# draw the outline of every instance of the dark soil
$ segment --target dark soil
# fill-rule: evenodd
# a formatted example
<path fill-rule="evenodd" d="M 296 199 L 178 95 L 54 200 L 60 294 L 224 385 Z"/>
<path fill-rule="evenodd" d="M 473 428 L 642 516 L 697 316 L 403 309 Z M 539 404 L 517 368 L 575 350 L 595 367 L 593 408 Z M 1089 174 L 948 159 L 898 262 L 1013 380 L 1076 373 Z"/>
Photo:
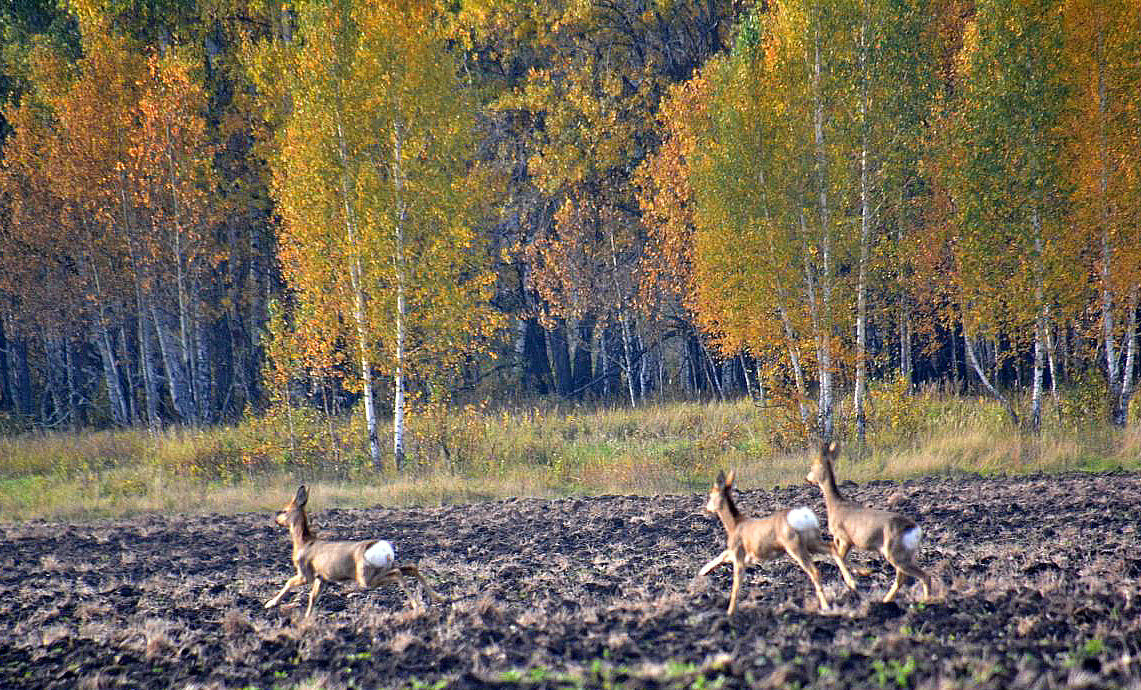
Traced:
<path fill-rule="evenodd" d="M 820 562 L 827 592 L 839 612 L 819 614 L 807 577 L 786 558 L 748 570 L 737 615 L 725 615 L 731 577 L 727 567 L 694 585 L 696 570 L 724 546 L 717 518 L 702 512 L 705 495 L 508 501 L 417 509 L 322 510 L 320 493 L 310 498 L 311 520 L 321 537 L 341 539 L 390 538 L 401 560 L 419 562 L 445 601 L 414 613 L 395 586 L 365 592 L 347 584 L 327 588 L 311 621 L 302 621 L 307 590 L 298 590 L 276 611 L 262 607 L 291 573 L 288 536 L 269 515 L 143 517 L 86 524 L 30 523 L 0 527 L 0 688 L 147 687 L 544 687 L 703 687 L 883 687 L 970 688 L 1141 687 L 1141 552 L 1138 548 L 1141 475 L 1112 474 L 1001 479 L 937 479 L 848 487 L 853 498 L 913 516 L 926 530 L 919 563 L 937 577 L 935 597 L 924 605 L 913 582 L 892 605 L 879 602 L 892 579 L 887 565 L 866 553 L 851 558 L 874 572 L 860 579 L 860 596 L 847 594 L 834 564 Z M 739 493 L 741 508 L 752 515 L 806 503 L 824 517 L 818 491 L 808 486 Z"/>

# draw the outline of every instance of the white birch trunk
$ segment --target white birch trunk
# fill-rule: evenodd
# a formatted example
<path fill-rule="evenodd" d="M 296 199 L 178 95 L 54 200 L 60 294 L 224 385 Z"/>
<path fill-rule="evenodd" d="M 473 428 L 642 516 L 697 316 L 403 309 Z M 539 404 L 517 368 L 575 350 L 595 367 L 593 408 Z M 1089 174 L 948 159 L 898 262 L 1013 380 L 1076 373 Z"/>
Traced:
<path fill-rule="evenodd" d="M 162 310 L 152 303 L 150 311 L 157 335 L 161 357 L 166 375 L 174 409 L 182 423 L 191 423 L 195 416 L 195 409 L 189 382 L 189 373 L 185 366 L 185 356 L 181 349 L 180 341 L 173 333 L 175 327 L 168 322 L 176 320 L 164 314 Z"/>
<path fill-rule="evenodd" d="M 1128 312 L 1126 330 L 1124 335 L 1125 359 L 1119 380 L 1119 388 L 1114 398 L 1111 422 L 1118 427 L 1123 427 L 1127 424 L 1130 401 L 1135 390 L 1135 379 L 1133 374 L 1137 347 L 1137 312 L 1139 296 L 1139 287 L 1135 285 L 1130 292 L 1127 308 Z"/>
<path fill-rule="evenodd" d="M 812 297 L 813 322 L 815 326 L 818 355 L 819 396 L 818 409 L 818 424 L 821 438 L 826 441 L 832 439 L 834 423 L 831 352 L 831 321 L 830 316 L 832 283 L 831 268 L 831 236 L 830 213 L 827 183 L 827 168 L 825 144 L 823 129 L 824 111 L 821 77 L 821 35 L 817 28 L 815 40 L 813 84 L 815 101 L 814 116 L 814 127 L 821 236 L 821 247 L 820 252 L 822 265 L 820 290 L 821 300 L 818 310 Z M 809 281 L 813 279 L 809 267 Z M 809 257 L 806 251 L 806 263 Z"/>
<path fill-rule="evenodd" d="M 1043 245 L 1041 235 L 1041 221 L 1038 207 L 1032 210 L 1032 223 L 1034 235 L 1035 270 L 1035 325 L 1033 373 L 1032 377 L 1031 420 L 1031 428 L 1036 431 L 1040 430 L 1043 390 L 1043 370 L 1045 350 L 1044 339 L 1045 324 L 1044 313 L 1045 309 L 1043 279 Z"/>
<path fill-rule="evenodd" d="M 148 308 L 142 295 L 142 291 L 136 282 L 137 314 L 137 325 L 139 344 L 139 355 L 141 360 L 148 428 L 152 434 L 157 433 L 159 426 L 157 403 L 158 397 L 156 379 L 150 348 L 150 338 L 146 328 Z"/>
<path fill-rule="evenodd" d="M 87 263 L 95 293 L 97 312 L 97 324 L 96 341 L 101 358 L 105 384 L 107 388 L 109 401 L 112 409 L 112 416 L 116 424 L 124 427 L 129 425 L 130 418 L 121 386 L 118 365 L 111 341 L 104 297 L 98 269 L 90 250 L 87 257 Z"/>
<path fill-rule="evenodd" d="M 190 421 L 198 421 L 198 411 L 203 407 L 205 392 L 198 390 L 201 375 L 198 370 L 199 366 L 192 343 L 188 313 L 189 309 L 184 264 L 183 232 L 179 199 L 177 188 L 177 175 L 168 122 L 165 126 L 166 143 L 166 154 L 170 178 L 170 192 L 173 216 L 173 241 L 175 265 L 179 336 L 184 367 L 188 370 L 190 395 L 195 402 L 195 419 Z"/>
<path fill-rule="evenodd" d="M 619 316 L 625 364 L 625 369 L 627 384 L 627 391 L 631 407 L 637 407 L 637 399 L 634 384 L 632 356 L 630 341 L 630 331 L 627 318 L 623 312 Z M 621 295 L 618 273 L 619 269 L 616 245 L 612 228 L 608 228 L 608 237 L 611 251 L 612 267 L 612 282 L 616 297 Z"/>
<path fill-rule="evenodd" d="M 964 319 L 963 330 L 964 348 L 967 361 L 976 374 L 985 389 L 1002 404 L 1008 415 L 1016 426 L 1019 424 L 1019 417 L 1010 403 L 992 384 L 981 365 L 975 352 L 972 339 Z"/>
<path fill-rule="evenodd" d="M 371 352 L 369 341 L 366 305 L 367 300 L 364 291 L 360 241 L 353 201 L 353 185 L 350 178 L 348 154 L 345 145 L 339 110 L 337 116 L 338 152 L 341 164 L 342 205 L 344 216 L 344 224 L 351 253 L 350 266 L 350 280 L 353 293 L 353 314 L 357 335 L 365 417 L 371 463 L 377 472 L 383 469 L 380 451 L 378 424 L 375 407 Z"/>
<path fill-rule="evenodd" d="M 153 360 L 151 355 L 149 334 L 146 327 L 149 313 L 149 305 L 142 288 L 144 271 L 141 266 L 134 242 L 128 232 L 128 251 L 133 270 L 136 301 L 136 324 L 139 343 L 139 353 L 144 385 L 144 392 L 148 429 L 153 436 L 159 429 L 160 423 L 158 412 L 157 374 L 154 370 Z"/>
<path fill-rule="evenodd" d="M 861 26 L 860 37 L 860 60 L 862 71 L 860 110 L 862 122 L 860 166 L 860 202 L 861 208 L 860 249 L 858 269 L 856 332 L 856 373 L 854 403 L 858 444 L 863 449 L 866 436 L 866 421 L 865 416 L 867 368 L 866 363 L 867 305 L 867 271 L 871 217 L 871 208 L 869 184 L 869 165 L 867 78 L 867 39 L 866 26 Z"/>
<path fill-rule="evenodd" d="M 807 397 L 806 384 L 799 350 L 787 311 L 784 306 L 780 304 L 778 311 L 785 337 L 795 384 L 798 395 L 798 407 L 803 427 L 807 430 L 809 423 L 809 411 L 806 403 Z"/>
<path fill-rule="evenodd" d="M 1056 345 L 1053 333 L 1054 329 L 1049 305 L 1045 306 L 1044 320 L 1045 326 L 1044 339 L 1048 368 L 1050 376 L 1050 387 L 1051 397 L 1056 405 L 1058 401 L 1057 387 L 1058 375 Z"/>
<path fill-rule="evenodd" d="M 197 423 L 211 423 L 214 412 L 213 405 L 215 382 L 210 361 L 209 342 L 201 311 L 202 302 L 199 281 L 195 278 L 190 303 L 190 331 L 193 361 L 192 378 L 197 414 Z"/>
<path fill-rule="evenodd" d="M 393 445 L 394 461 L 398 472 L 404 464 L 405 366 L 406 309 L 405 284 L 406 278 L 404 262 L 404 229 L 407 211 L 404 196 L 404 182 L 401 169 L 403 137 L 400 122 L 393 124 L 393 179 L 397 211 L 395 230 L 394 272 L 397 291 L 395 321 L 395 357 L 394 380 L 393 425 Z"/>

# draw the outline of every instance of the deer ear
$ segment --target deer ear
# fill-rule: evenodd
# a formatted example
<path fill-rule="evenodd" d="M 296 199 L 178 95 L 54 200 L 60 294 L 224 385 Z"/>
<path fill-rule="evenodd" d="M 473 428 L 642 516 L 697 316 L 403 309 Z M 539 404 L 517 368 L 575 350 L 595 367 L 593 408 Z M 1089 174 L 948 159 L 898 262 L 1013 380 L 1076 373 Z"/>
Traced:
<path fill-rule="evenodd" d="M 723 470 L 720 470 L 715 483 L 715 488 L 719 488 L 725 486 L 726 482 L 726 478 L 725 474 Z"/>
<path fill-rule="evenodd" d="M 735 477 L 735 471 L 731 469 L 725 479 L 724 484 L 727 488 L 733 484 Z"/>
<path fill-rule="evenodd" d="M 308 496 L 307 488 L 303 485 L 301 485 L 298 490 L 294 500 L 295 505 L 299 506 L 303 506 L 306 504 Z"/>
<path fill-rule="evenodd" d="M 829 457 L 834 458 L 838 455 L 839 446 L 837 441 L 831 439 L 826 446 L 826 453 Z"/>

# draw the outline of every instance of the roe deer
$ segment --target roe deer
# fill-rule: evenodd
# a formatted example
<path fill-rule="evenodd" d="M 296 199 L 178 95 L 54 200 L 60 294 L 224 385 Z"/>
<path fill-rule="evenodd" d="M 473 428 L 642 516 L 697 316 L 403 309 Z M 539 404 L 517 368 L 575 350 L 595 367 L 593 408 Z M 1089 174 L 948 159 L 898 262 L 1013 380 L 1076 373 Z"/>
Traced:
<path fill-rule="evenodd" d="M 741 515 L 731 495 L 734 474 L 731 470 L 728 477 L 721 471 L 710 492 L 706 510 L 718 515 L 727 533 L 727 548 L 718 556 L 708 562 L 699 572 L 698 577 L 704 576 L 721 564 L 728 562 L 733 565 L 733 584 L 727 614 L 733 614 L 736 609 L 742 571 L 746 565 L 774 559 L 786 553 L 807 573 L 812 582 L 822 610 L 829 610 L 829 605 L 821 585 L 819 572 L 812 560 L 812 555 L 828 555 L 832 550 L 821 541 L 818 521 L 812 510 L 806 507 L 780 511 L 762 518 L 745 517 Z"/>
<path fill-rule="evenodd" d="M 430 599 L 437 598 L 416 566 L 396 564 L 392 543 L 383 540 L 345 541 L 326 541 L 317 539 L 309 529 L 305 508 L 308 496 L 306 487 L 302 484 L 293 499 L 275 518 L 276 523 L 289 529 L 292 542 L 292 560 L 298 573 L 289 579 L 278 593 L 264 605 L 267 609 L 276 606 L 291 588 L 312 583 L 306 618 L 311 615 L 317 598 L 324 583 L 354 581 L 363 588 L 373 588 L 384 583 L 397 583 L 414 608 L 419 608 L 419 602 L 413 598 L 402 578 L 411 576 L 417 579 Z"/>
<path fill-rule="evenodd" d="M 806 479 L 820 488 L 825 502 L 829 529 L 833 538 L 833 556 L 849 589 L 856 592 L 856 583 L 846 564 L 847 551 L 853 546 L 863 550 L 878 551 L 896 569 L 895 581 L 882 601 L 893 601 L 907 574 L 922 582 L 924 599 L 930 598 L 931 577 L 916 565 L 914 560 L 919 548 L 922 531 L 913 520 L 893 512 L 868 508 L 845 498 L 837 488 L 832 464 L 838 454 L 838 446 L 835 440 L 822 445 Z"/>

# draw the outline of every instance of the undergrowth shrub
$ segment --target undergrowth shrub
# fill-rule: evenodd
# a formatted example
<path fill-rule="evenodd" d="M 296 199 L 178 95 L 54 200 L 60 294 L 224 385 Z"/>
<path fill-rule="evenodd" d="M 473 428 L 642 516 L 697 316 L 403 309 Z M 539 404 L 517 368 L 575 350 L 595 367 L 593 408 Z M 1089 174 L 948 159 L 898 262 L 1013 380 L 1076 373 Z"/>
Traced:
<path fill-rule="evenodd" d="M 931 409 L 926 396 L 912 395 L 908 378 L 898 376 L 892 380 L 871 383 L 868 387 L 868 394 L 865 415 L 869 432 L 878 441 L 893 442 L 909 436 L 915 436 L 929 427 Z M 854 418 L 850 424 L 854 430 Z"/>
<path fill-rule="evenodd" d="M 200 479 L 221 479 L 233 481 L 244 476 L 243 450 L 230 434 L 175 430 L 167 432 L 160 441 L 161 451 L 156 454 L 157 464 L 170 475 Z"/>
<path fill-rule="evenodd" d="M 468 472 L 478 467 L 486 469 L 489 463 L 488 443 L 484 404 L 455 407 L 440 401 L 433 401 L 415 406 L 407 418 L 406 433 L 411 443 L 412 456 L 421 468 L 457 474 Z"/>
<path fill-rule="evenodd" d="M 1059 392 L 1058 414 L 1062 427 L 1068 430 L 1075 430 L 1089 426 L 1091 420 L 1104 420 L 1107 414 L 1107 402 L 1108 388 L 1104 376 L 1094 370 L 1087 370 L 1074 376 L 1070 384 Z"/>

